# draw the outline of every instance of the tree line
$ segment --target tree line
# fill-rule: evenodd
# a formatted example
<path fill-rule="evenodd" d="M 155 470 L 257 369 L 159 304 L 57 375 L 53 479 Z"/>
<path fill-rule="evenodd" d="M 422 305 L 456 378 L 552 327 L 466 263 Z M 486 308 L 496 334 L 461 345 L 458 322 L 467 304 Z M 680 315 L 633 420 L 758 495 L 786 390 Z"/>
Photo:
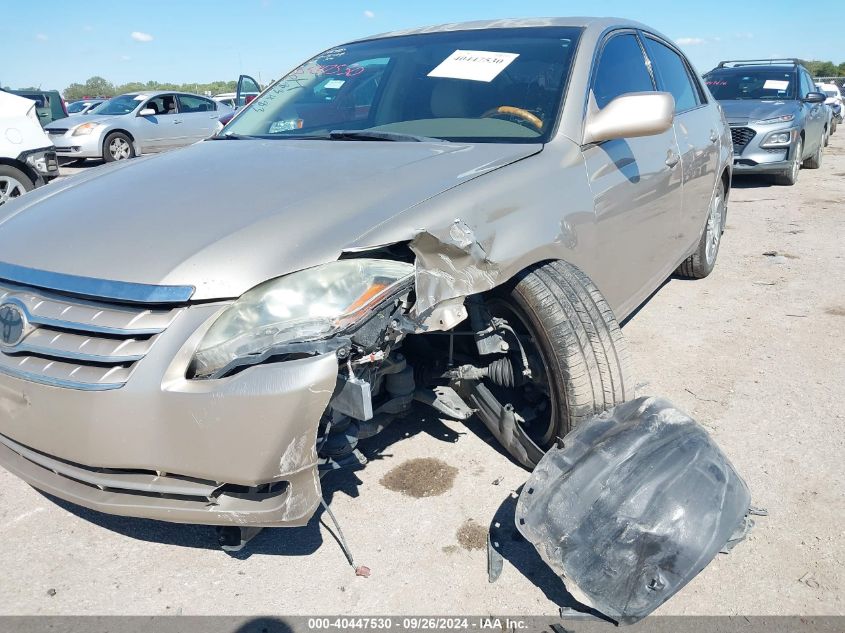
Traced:
<path fill-rule="evenodd" d="M 141 82 L 131 82 L 123 84 L 114 84 L 99 76 L 93 76 L 83 83 L 72 83 L 62 92 L 66 101 L 72 101 L 88 97 L 111 97 L 130 92 L 169 90 L 202 94 L 209 93 L 213 95 L 228 92 L 234 92 L 237 88 L 237 81 L 218 81 L 207 83 L 164 83 L 155 81 Z"/>
<path fill-rule="evenodd" d="M 155 81 L 139 82 L 131 82 L 123 84 L 115 84 L 99 76 L 94 76 L 82 83 L 71 83 L 63 92 L 64 100 L 71 101 L 77 100 L 87 97 L 109 97 L 130 92 L 170 90 L 203 94 L 216 94 L 235 91 L 237 87 L 237 80 L 223 81 L 216 81 L 208 83 L 164 83 Z M 832 61 L 813 60 L 800 60 L 814 77 L 845 77 L 845 61 L 835 65 Z M 36 88 L 21 88 L 35 90 Z"/>
<path fill-rule="evenodd" d="M 809 60 L 801 60 L 804 65 L 814 77 L 845 77 L 845 61 L 839 64 L 835 64 L 831 61 Z"/>

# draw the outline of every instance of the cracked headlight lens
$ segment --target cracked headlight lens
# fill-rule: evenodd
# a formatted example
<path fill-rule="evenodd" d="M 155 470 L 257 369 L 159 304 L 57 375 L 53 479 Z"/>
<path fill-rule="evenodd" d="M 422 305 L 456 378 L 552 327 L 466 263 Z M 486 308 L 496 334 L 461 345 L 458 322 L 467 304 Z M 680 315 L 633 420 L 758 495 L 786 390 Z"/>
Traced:
<path fill-rule="evenodd" d="M 220 315 L 205 335 L 195 353 L 193 365 L 195 375 L 201 377 L 213 375 L 237 359 L 262 353 L 279 344 L 325 339 L 361 321 L 383 300 L 405 285 L 414 274 L 413 264 L 375 259 L 350 259 L 333 262 L 268 281 L 248 291 Z"/>

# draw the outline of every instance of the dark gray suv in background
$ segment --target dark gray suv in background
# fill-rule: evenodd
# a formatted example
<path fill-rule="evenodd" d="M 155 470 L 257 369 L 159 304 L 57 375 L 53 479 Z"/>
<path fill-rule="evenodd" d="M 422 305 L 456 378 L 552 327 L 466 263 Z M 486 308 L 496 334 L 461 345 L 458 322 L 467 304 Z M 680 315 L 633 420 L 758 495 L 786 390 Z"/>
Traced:
<path fill-rule="evenodd" d="M 801 166 L 813 169 L 820 167 L 829 119 L 824 103 L 825 95 L 817 90 L 810 74 L 797 59 L 779 60 L 744 60 L 724 61 L 703 77 L 713 96 L 720 102 L 731 130 L 734 149 L 734 174 L 773 174 L 779 184 L 795 185 Z"/>

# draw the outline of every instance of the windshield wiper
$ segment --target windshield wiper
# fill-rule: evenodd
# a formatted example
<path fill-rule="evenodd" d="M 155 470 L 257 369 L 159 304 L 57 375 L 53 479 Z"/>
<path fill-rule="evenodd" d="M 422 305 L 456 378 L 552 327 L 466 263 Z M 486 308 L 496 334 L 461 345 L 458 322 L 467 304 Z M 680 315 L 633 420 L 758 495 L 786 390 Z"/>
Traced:
<path fill-rule="evenodd" d="M 329 138 L 333 140 L 363 140 L 382 141 L 405 142 L 443 142 L 442 139 L 409 134 L 391 132 L 358 130 L 334 130 L 329 133 Z"/>
<path fill-rule="evenodd" d="M 240 140 L 258 138 L 253 136 L 237 134 L 232 132 L 228 132 L 224 134 L 217 134 L 211 137 L 210 136 L 211 140 Z"/>

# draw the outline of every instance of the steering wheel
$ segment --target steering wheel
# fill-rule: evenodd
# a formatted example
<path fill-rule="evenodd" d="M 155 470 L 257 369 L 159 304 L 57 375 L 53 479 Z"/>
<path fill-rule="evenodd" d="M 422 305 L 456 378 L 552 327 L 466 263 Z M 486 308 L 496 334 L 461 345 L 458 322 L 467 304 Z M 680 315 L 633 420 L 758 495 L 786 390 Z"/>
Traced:
<path fill-rule="evenodd" d="M 498 115 L 509 115 L 520 119 L 534 127 L 538 131 L 542 131 L 543 125 L 543 121 L 538 117 L 532 113 L 522 108 L 511 106 L 503 105 L 491 109 L 485 112 L 481 117 L 484 118 L 494 117 Z"/>

